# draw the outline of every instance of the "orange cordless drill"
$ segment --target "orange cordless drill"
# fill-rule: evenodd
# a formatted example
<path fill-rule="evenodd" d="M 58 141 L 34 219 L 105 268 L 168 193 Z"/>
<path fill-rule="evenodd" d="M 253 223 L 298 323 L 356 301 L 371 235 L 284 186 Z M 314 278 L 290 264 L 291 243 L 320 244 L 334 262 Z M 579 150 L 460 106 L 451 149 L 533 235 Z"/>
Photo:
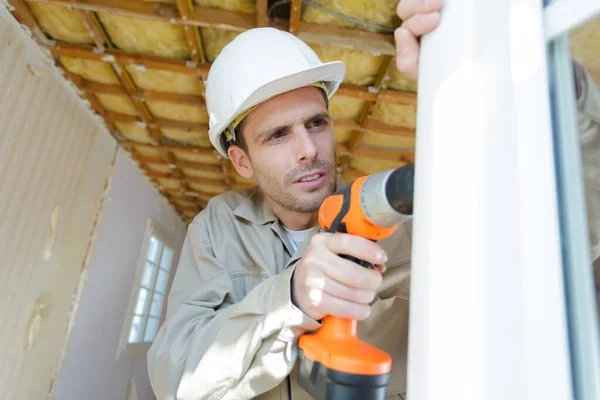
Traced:
<path fill-rule="evenodd" d="M 298 380 L 301 387 L 317 400 L 381 400 L 386 399 L 392 364 L 391 356 L 381 350 L 360 340 L 357 336 L 357 321 L 328 316 L 323 319 L 322 327 L 315 333 L 302 335 L 299 340 L 299 371 Z M 375 241 L 387 238 L 395 232 L 402 220 L 412 215 L 414 178 L 414 164 L 400 168 L 362 177 L 326 198 L 321 205 L 318 214 L 319 223 L 324 231 L 357 235 Z M 355 262 L 366 268 L 371 268 L 372 264 L 347 255 L 340 256 Z"/>

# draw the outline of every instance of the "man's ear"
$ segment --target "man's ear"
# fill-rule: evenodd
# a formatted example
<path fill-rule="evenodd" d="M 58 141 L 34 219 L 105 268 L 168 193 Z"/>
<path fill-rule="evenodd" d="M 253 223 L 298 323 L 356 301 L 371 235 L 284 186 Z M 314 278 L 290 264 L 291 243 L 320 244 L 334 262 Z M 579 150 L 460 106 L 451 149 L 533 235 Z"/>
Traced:
<path fill-rule="evenodd" d="M 243 149 L 236 145 L 231 145 L 228 150 L 228 155 L 233 165 L 239 174 L 243 177 L 248 179 L 252 179 L 254 174 L 253 167 L 249 157 Z"/>

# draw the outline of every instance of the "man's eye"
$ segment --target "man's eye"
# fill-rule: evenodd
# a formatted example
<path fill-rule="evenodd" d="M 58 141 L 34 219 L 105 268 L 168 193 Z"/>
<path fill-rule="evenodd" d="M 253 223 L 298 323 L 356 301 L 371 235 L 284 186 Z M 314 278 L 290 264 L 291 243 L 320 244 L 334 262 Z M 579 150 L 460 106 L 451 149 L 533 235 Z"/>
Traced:
<path fill-rule="evenodd" d="M 324 119 L 318 119 L 311 122 L 310 125 L 311 128 L 319 128 L 324 126 L 327 125 L 327 121 Z"/>
<path fill-rule="evenodd" d="M 270 140 L 274 139 L 278 139 L 284 136 L 284 132 L 280 131 L 278 131 L 276 132 L 270 136 Z"/>

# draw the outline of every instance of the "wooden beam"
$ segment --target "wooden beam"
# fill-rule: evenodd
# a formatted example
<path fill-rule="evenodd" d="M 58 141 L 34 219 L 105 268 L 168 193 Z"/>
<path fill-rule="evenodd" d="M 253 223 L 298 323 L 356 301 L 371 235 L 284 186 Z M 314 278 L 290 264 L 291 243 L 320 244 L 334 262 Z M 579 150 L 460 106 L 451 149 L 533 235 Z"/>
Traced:
<path fill-rule="evenodd" d="M 321 25 L 311 23 L 299 22 L 297 37 L 308 43 L 342 47 L 372 53 L 377 53 L 392 56 L 396 54 L 395 42 L 392 34 L 375 33 L 352 29 Z"/>
<path fill-rule="evenodd" d="M 129 144 L 142 147 L 153 148 L 160 150 L 175 151 L 179 151 L 191 153 L 199 155 L 210 156 L 218 157 L 218 152 L 209 148 L 201 148 L 195 147 L 176 144 L 164 143 L 156 144 L 151 144 L 129 140 L 126 140 Z"/>
<path fill-rule="evenodd" d="M 269 26 L 268 9 L 268 0 L 256 0 L 256 26 L 259 27 L 265 27 Z"/>
<path fill-rule="evenodd" d="M 207 76 L 210 66 L 209 64 L 191 65 L 184 60 L 162 57 L 132 54 L 120 50 L 95 48 L 93 46 L 63 42 L 59 42 L 52 46 L 48 46 L 49 51 L 54 55 L 61 56 L 65 56 L 102 61 L 111 63 L 118 62 L 124 64 L 128 64 L 141 65 L 150 68 L 170 71 L 195 76 Z"/>
<path fill-rule="evenodd" d="M 212 178 L 199 177 L 191 176 L 185 176 L 185 180 L 191 183 L 196 183 L 210 185 L 224 188 L 226 191 L 229 187 L 225 184 L 224 180 Z M 170 172 L 146 171 L 146 176 L 154 178 L 179 179 L 171 172 Z"/>
<path fill-rule="evenodd" d="M 184 25 L 184 29 L 190 52 L 191 59 L 198 64 L 206 62 L 200 34 L 196 26 Z M 193 11 L 194 6 L 190 0 L 176 0 L 176 4 L 181 17 L 184 21 L 188 19 Z"/>
<path fill-rule="evenodd" d="M 296 35 L 298 34 L 298 26 L 299 28 L 301 18 L 302 0 L 291 0 L 290 9 L 289 31 L 291 34 Z"/>
<path fill-rule="evenodd" d="M 117 61 L 124 64 L 130 64 L 141 65 L 151 68 L 164 70 L 197 76 L 206 76 L 210 68 L 211 64 L 202 64 L 195 66 L 190 66 L 183 60 L 161 57 L 130 54 L 119 50 L 104 50 L 87 45 L 75 44 L 63 42 L 59 42 L 54 46 L 48 47 L 52 54 L 59 55 L 110 62 Z M 392 90 L 382 90 L 379 94 L 376 88 L 352 85 L 346 84 L 342 84 L 336 93 L 336 95 L 363 99 L 367 101 L 374 101 L 380 97 L 379 100 L 389 102 L 405 104 L 412 104 L 416 105 L 416 93 L 404 92 Z"/>
<path fill-rule="evenodd" d="M 366 126 L 361 130 L 364 132 L 375 132 L 389 135 L 393 136 L 411 138 L 415 138 L 416 133 L 415 129 L 404 127 L 400 127 L 386 124 L 380 121 L 374 120 L 370 120 Z"/>
<path fill-rule="evenodd" d="M 378 93 L 371 87 L 364 86 L 360 86 L 348 84 L 342 84 L 336 92 L 336 96 L 337 95 L 362 99 L 368 101 L 376 101 Z"/>
<path fill-rule="evenodd" d="M 88 10 L 81 10 L 76 10 L 83 21 L 84 24 L 89 31 L 92 38 L 96 46 L 101 47 L 105 47 L 106 43 L 105 36 L 104 32 L 100 29 L 97 18 L 93 12 Z"/>
<path fill-rule="evenodd" d="M 23 0 L 8 0 L 8 4 L 14 8 L 12 12 L 18 15 L 21 19 L 24 24 L 33 32 L 37 29 L 39 30 L 37 20 L 29 8 Z"/>
<path fill-rule="evenodd" d="M 376 98 L 372 101 L 366 102 L 361 113 L 359 120 L 359 122 L 361 129 L 355 131 L 352 135 L 348 144 L 348 148 L 352 151 L 355 146 L 361 140 L 364 135 L 365 129 L 370 124 L 373 112 L 375 109 L 377 103 L 380 99 L 381 91 L 385 89 L 390 79 L 391 74 L 395 65 L 395 59 L 391 56 L 387 56 L 381 66 L 374 86 L 374 90 L 376 93 Z"/>
<path fill-rule="evenodd" d="M 174 4 L 151 2 L 136 0 L 31 0 L 33 1 L 98 12 L 106 12 L 188 26 L 210 27 L 241 32 L 259 26 L 264 26 L 266 11 L 262 14 L 265 7 L 257 8 L 257 15 L 240 12 L 204 7 L 197 7 L 186 17 L 179 14 L 178 7 Z M 301 0 L 292 0 L 290 22 L 287 27 L 289 31 L 308 43 L 323 44 L 337 46 L 375 53 L 395 55 L 395 42 L 392 34 L 375 33 L 352 29 L 319 25 L 300 21 L 301 11 Z M 280 28 L 274 21 L 270 21 L 272 26 Z M 262 0 L 265 4 L 268 0 Z"/>
<path fill-rule="evenodd" d="M 137 88 L 133 94 L 134 97 L 141 100 L 157 100 L 180 104 L 193 105 L 205 107 L 205 101 L 203 97 L 198 95 L 171 93 L 146 90 Z M 85 79 L 75 74 L 69 72 L 69 79 L 74 80 L 70 77 L 77 76 L 81 81 L 80 86 L 83 90 L 95 93 L 104 93 L 109 94 L 128 95 L 121 85 L 105 84 Z"/>
<path fill-rule="evenodd" d="M 170 120 L 162 118 L 155 118 L 151 125 L 153 126 L 169 128 L 178 129 L 184 130 L 188 132 L 196 132 L 204 135 L 208 137 L 208 125 L 199 123 L 186 122 L 180 121 Z"/>
<path fill-rule="evenodd" d="M 405 92 L 394 90 L 382 90 L 379 95 L 378 100 L 380 101 L 394 103 L 399 104 L 403 104 L 417 106 L 417 94 L 410 92 Z"/>

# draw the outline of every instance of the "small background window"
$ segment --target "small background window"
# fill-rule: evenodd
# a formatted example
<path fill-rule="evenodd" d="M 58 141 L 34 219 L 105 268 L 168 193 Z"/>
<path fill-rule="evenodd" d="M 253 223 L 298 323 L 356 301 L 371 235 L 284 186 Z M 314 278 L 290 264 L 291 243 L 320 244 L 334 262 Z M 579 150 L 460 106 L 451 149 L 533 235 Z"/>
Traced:
<path fill-rule="evenodd" d="M 167 287 L 173 263 L 174 253 L 169 239 L 151 219 L 147 226 L 131 297 L 129 310 L 125 322 L 125 327 L 122 337 L 118 356 L 124 351 L 130 354 L 135 354 L 147 351 L 158 331 L 161 316 L 166 298 Z"/>

